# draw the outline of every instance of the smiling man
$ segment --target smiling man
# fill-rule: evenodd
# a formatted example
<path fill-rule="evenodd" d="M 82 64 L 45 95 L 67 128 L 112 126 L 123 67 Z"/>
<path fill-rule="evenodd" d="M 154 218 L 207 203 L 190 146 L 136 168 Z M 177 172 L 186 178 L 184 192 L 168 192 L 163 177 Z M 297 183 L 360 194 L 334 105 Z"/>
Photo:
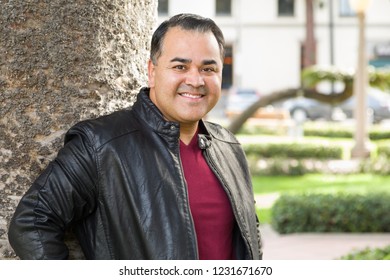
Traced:
<path fill-rule="evenodd" d="M 68 250 L 63 240 L 66 229 L 73 228 L 87 259 L 262 259 L 261 241 L 255 210 L 251 180 L 243 150 L 233 135 L 219 125 L 203 121 L 203 117 L 214 107 L 220 97 L 224 49 L 224 40 L 222 32 L 212 20 L 191 14 L 180 14 L 162 23 L 153 34 L 150 59 L 148 66 L 149 87 L 141 89 L 134 107 L 95 119 L 83 121 L 71 128 L 66 135 L 64 147 L 59 151 L 57 157 L 37 179 L 19 203 L 9 228 L 9 239 L 17 255 L 23 259 L 68 259 Z"/>

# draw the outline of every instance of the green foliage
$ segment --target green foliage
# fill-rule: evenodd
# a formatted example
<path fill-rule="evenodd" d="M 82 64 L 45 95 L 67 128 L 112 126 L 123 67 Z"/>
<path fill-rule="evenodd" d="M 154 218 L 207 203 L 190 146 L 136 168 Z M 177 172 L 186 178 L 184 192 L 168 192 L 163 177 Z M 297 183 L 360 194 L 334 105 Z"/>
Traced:
<path fill-rule="evenodd" d="M 378 156 L 380 156 L 384 157 L 388 159 L 390 156 L 390 143 L 384 143 L 386 142 L 378 144 L 377 149 Z"/>
<path fill-rule="evenodd" d="M 257 125 L 250 124 L 252 125 L 245 124 L 241 129 L 240 128 L 239 135 L 272 135 L 283 136 L 286 134 L 285 129 L 273 126 Z"/>
<path fill-rule="evenodd" d="M 344 125 L 335 122 L 327 123 L 323 123 L 319 124 L 318 122 L 307 122 L 304 126 L 304 136 L 330 138 L 341 138 L 352 139 L 354 135 L 354 127 L 347 127 Z M 269 135 L 282 136 L 286 134 L 286 129 L 279 127 L 269 127 L 258 125 L 245 125 L 240 131 L 240 137 L 251 135 L 263 135 L 261 136 Z M 379 125 L 371 125 L 368 132 L 369 139 L 373 141 L 390 139 L 390 129 L 385 129 Z"/>
<path fill-rule="evenodd" d="M 271 223 L 275 230 L 281 233 L 308 232 L 390 232 L 390 194 L 386 193 L 372 193 L 364 195 L 339 193 L 340 194 L 314 194 L 292 195 L 282 195 L 275 203 L 272 208 L 272 219 Z"/>
<path fill-rule="evenodd" d="M 353 80 L 353 73 L 344 71 L 334 68 L 321 68 L 317 66 L 313 66 L 305 69 L 302 72 L 302 78 L 304 86 L 310 88 L 315 87 L 319 83 L 325 81 L 335 82 L 337 81 L 345 83 L 351 83 Z"/>
<path fill-rule="evenodd" d="M 304 136 L 312 136 L 328 138 L 353 138 L 353 129 L 344 127 L 333 123 L 334 124 L 328 125 L 324 124 L 320 126 L 316 125 L 309 124 L 304 127 Z M 390 139 L 390 130 L 385 130 L 380 127 L 375 126 L 368 131 L 369 139 L 373 141 L 381 140 L 386 139 Z"/>
<path fill-rule="evenodd" d="M 340 128 L 334 127 L 332 128 L 305 128 L 304 131 L 304 135 L 307 136 L 312 136 L 330 138 L 352 138 L 353 134 L 352 130 L 338 129 Z"/>
<path fill-rule="evenodd" d="M 337 82 L 341 82 L 345 84 L 353 82 L 354 77 L 354 73 L 346 71 L 332 67 L 327 68 L 316 66 L 305 68 L 302 72 L 302 79 L 304 87 L 310 88 L 314 87 L 319 83 L 324 81 Z M 378 70 L 371 68 L 369 72 L 369 83 L 371 87 L 376 87 L 382 90 L 390 90 L 390 71 L 386 70 Z"/>
<path fill-rule="evenodd" d="M 321 143 L 304 143 L 306 144 L 298 143 L 257 143 L 253 144 L 247 144 L 243 145 L 244 150 L 248 156 L 253 155 L 264 158 L 271 158 L 275 157 L 288 158 L 301 159 L 305 158 L 328 159 L 341 159 L 342 157 L 343 151 L 342 147 L 334 145 Z"/>
<path fill-rule="evenodd" d="M 330 138 L 347 138 L 349 139 L 353 137 L 353 133 L 352 129 L 348 129 L 337 127 L 337 125 L 333 126 L 328 126 L 324 125 L 320 126 L 317 125 L 316 127 L 305 127 L 304 130 L 304 134 L 305 136 Z"/>
<path fill-rule="evenodd" d="M 369 173 L 381 175 L 390 175 L 390 169 L 389 160 L 388 156 L 384 156 L 382 155 L 374 159 L 367 160 L 363 162 L 362 163 L 360 168 L 362 173 Z"/>
<path fill-rule="evenodd" d="M 352 252 L 340 258 L 340 259 L 345 260 L 390 260 L 390 245 L 383 248 L 368 248 L 361 250 Z"/>
<path fill-rule="evenodd" d="M 306 167 L 304 163 L 300 160 L 280 158 L 274 158 L 272 159 L 268 159 L 265 161 L 263 161 L 263 166 L 255 161 L 249 161 L 249 165 L 251 170 L 252 175 L 281 176 L 279 175 L 298 176 L 303 175 L 310 172 Z"/>
<path fill-rule="evenodd" d="M 375 157 L 362 162 L 361 164 L 361 168 L 360 172 L 365 173 L 369 173 L 383 175 L 390 175 L 390 167 L 389 163 L 390 155 L 390 142 L 388 141 L 382 141 L 377 143 L 376 155 Z"/>
<path fill-rule="evenodd" d="M 390 71 L 388 70 L 376 70 L 370 69 L 369 74 L 369 79 L 370 85 L 378 88 L 382 90 L 386 91 L 390 90 Z"/>
<path fill-rule="evenodd" d="M 383 128 L 374 128 L 369 131 L 369 138 L 374 141 L 378 140 L 389 139 L 390 139 L 390 130 L 383 130 Z"/>

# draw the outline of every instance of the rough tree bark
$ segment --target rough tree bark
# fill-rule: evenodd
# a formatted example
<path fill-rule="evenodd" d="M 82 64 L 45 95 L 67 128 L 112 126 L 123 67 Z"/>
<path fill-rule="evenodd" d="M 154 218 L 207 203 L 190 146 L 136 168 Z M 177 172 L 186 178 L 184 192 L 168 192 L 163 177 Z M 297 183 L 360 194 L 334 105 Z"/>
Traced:
<path fill-rule="evenodd" d="M 157 0 L 0 0 L 0 240 L 0 259 L 15 257 L 8 243 L 6 233 L 9 220 L 21 195 L 25 192 L 35 178 L 55 155 L 63 140 L 63 135 L 70 126 L 83 119 L 98 116 L 130 105 L 134 100 L 139 88 L 147 84 L 146 67 L 150 38 L 157 16 Z M 81 257 L 75 249 L 73 256 L 77 258 Z"/>

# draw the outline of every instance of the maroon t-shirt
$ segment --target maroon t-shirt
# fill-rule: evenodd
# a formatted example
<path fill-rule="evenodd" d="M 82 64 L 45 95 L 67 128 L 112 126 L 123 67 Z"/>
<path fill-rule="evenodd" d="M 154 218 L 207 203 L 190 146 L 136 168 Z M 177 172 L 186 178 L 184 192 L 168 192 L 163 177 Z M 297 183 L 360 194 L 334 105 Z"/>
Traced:
<path fill-rule="evenodd" d="M 180 147 L 181 158 L 188 189 L 190 207 L 195 226 L 197 238 L 199 254 L 200 259 L 216 260 L 233 259 L 233 245 L 232 243 L 233 229 L 235 222 L 229 199 L 219 181 L 208 165 L 202 154 L 202 150 L 198 146 L 198 138 L 196 134 L 187 147 L 181 140 Z"/>

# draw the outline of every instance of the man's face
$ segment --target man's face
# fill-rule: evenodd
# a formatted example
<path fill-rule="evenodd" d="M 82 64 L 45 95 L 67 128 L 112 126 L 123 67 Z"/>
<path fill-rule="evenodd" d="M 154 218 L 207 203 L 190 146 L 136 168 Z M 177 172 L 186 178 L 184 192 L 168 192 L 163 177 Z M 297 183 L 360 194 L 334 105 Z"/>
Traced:
<path fill-rule="evenodd" d="M 194 31 L 185 30 L 175 27 L 168 30 L 164 39 L 161 54 L 157 61 L 157 65 L 155 65 L 149 60 L 148 70 L 150 93 L 150 98 L 159 109 L 167 120 L 187 124 L 195 123 L 205 116 L 216 105 L 221 93 L 222 69 L 222 62 L 218 42 L 212 33 L 201 33 Z"/>

